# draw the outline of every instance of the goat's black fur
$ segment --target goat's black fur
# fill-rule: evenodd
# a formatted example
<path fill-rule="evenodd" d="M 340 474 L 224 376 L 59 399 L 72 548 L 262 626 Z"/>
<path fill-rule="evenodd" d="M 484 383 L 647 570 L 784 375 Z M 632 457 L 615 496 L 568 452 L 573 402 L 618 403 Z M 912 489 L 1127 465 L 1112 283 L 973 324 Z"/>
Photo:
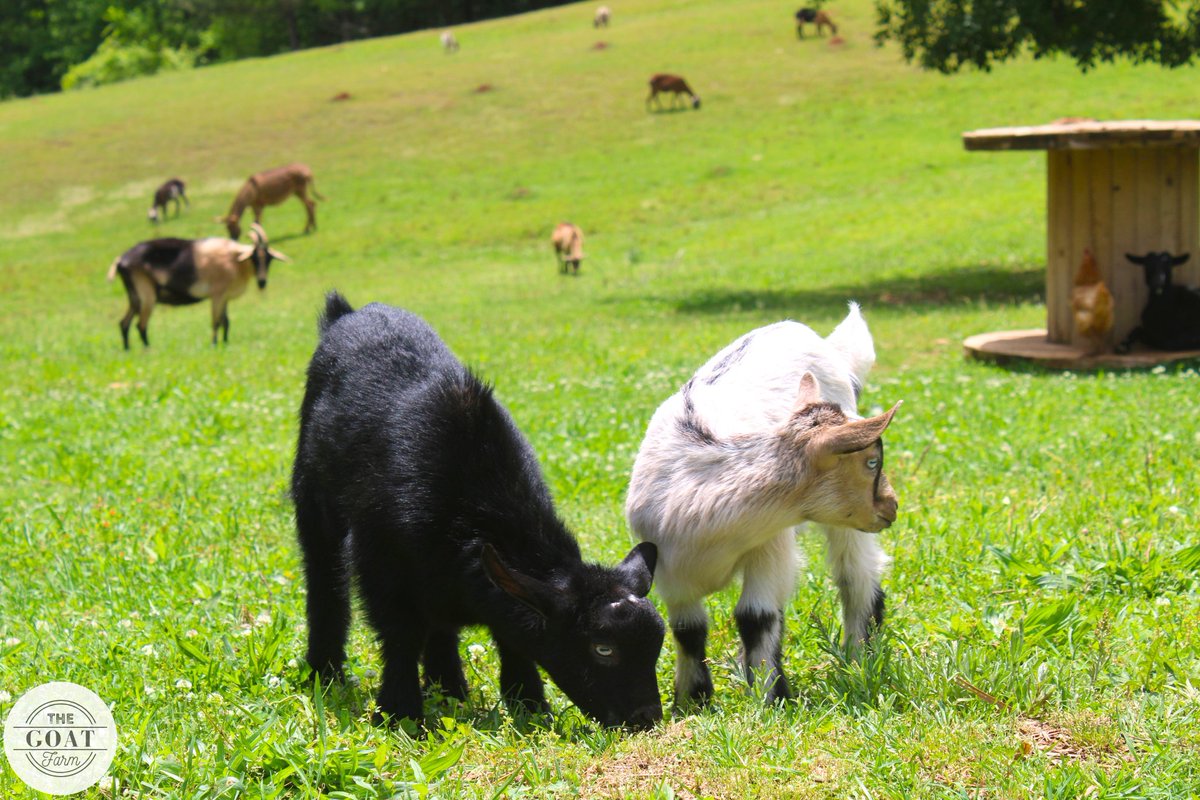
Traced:
<path fill-rule="evenodd" d="M 185 193 L 185 185 L 183 181 L 177 178 L 172 178 L 162 184 L 155 192 L 153 202 L 149 216 L 151 222 L 157 223 L 160 216 L 166 220 L 168 205 L 173 200 L 175 205 L 175 214 L 177 218 L 181 211 L 180 199 L 190 206 L 190 202 Z"/>
<path fill-rule="evenodd" d="M 458 632 L 464 625 L 488 626 L 500 657 L 500 688 L 507 701 L 538 711 L 547 710 L 538 664 L 580 708 L 605 724 L 649 727 L 662 717 L 654 666 L 665 634 L 662 620 L 648 599 L 657 550 L 640 544 L 614 569 L 582 562 L 578 545 L 556 514 L 533 451 L 491 389 L 466 369 L 425 322 L 407 311 L 376 303 L 355 311 L 338 293 L 330 292 L 319 325 L 322 337 L 309 367 L 291 489 L 308 586 L 309 663 L 328 678 L 341 673 L 350 618 L 350 579 L 355 575 L 367 616 L 381 643 L 384 663 L 378 710 L 393 718 L 421 719 L 422 699 L 417 663 L 423 661 L 426 685 L 438 684 L 445 695 L 464 699 L 468 689 L 458 654 Z"/>
<path fill-rule="evenodd" d="M 1143 256 L 1125 255 L 1131 262 L 1142 267 L 1150 295 L 1141 315 L 1141 325 L 1134 328 L 1116 348 L 1118 353 L 1127 353 L 1135 342 L 1139 341 L 1155 349 L 1166 351 L 1200 349 L 1200 292 L 1194 289 L 1172 284 L 1171 272 L 1173 268 L 1187 261 L 1189 254 L 1174 256 L 1165 252 L 1150 252 Z"/>

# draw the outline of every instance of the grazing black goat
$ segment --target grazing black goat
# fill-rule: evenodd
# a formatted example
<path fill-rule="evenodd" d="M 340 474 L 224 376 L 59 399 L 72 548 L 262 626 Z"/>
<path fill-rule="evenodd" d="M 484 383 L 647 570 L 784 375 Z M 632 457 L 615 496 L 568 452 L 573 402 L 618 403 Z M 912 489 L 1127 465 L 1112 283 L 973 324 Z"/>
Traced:
<path fill-rule="evenodd" d="M 658 554 L 655 545 L 638 544 L 616 568 L 584 563 L 577 543 L 557 516 L 533 450 L 491 390 L 462 365 L 428 324 L 405 310 L 373 302 L 356 312 L 337 292 L 330 292 L 319 324 L 321 339 L 309 366 L 291 491 L 307 580 L 308 662 L 327 680 L 340 676 L 351 613 L 350 584 L 355 576 L 368 620 L 379 636 L 384 664 L 376 718 L 422 720 L 422 695 L 418 664 L 423 662 L 425 686 L 438 686 L 444 695 L 464 700 L 468 692 L 458 648 L 461 627 L 480 624 L 488 627 L 500 658 L 500 689 L 507 703 L 536 711 L 548 711 L 538 664 L 579 708 L 606 725 L 650 728 L 662 718 L 655 666 L 665 632 L 661 617 L 647 599 Z"/>
<path fill-rule="evenodd" d="M 270 264 L 274 260 L 289 261 L 287 257 L 269 247 L 265 231 L 256 222 L 251 228 L 252 244 L 246 246 L 225 238 L 184 239 L 164 238 L 142 242 L 129 249 L 111 263 L 107 276 L 110 281 L 119 274 L 127 294 L 129 307 L 119 323 L 125 349 L 129 349 L 129 328 L 134 316 L 138 315 L 138 330 L 144 345 L 149 346 L 147 331 L 148 322 L 156 303 L 168 305 L 189 305 L 211 297 L 212 325 L 212 344 L 217 345 L 218 330 L 223 328 L 224 341 L 228 342 L 229 324 L 227 303 L 244 293 L 253 277 L 261 290 L 265 288 Z"/>
<path fill-rule="evenodd" d="M 1194 289 L 1172 284 L 1171 270 L 1189 260 L 1189 254 L 1174 256 L 1166 252 L 1150 252 L 1143 256 L 1125 254 L 1128 260 L 1142 267 L 1150 295 L 1141 315 L 1141 325 L 1134 328 L 1116 348 L 1118 353 L 1128 353 L 1134 343 L 1139 341 L 1155 349 L 1166 351 L 1200 349 L 1200 292 Z"/>
<path fill-rule="evenodd" d="M 153 203 L 148 212 L 148 219 L 152 222 L 157 224 L 161 215 L 164 220 L 167 215 L 167 207 L 169 202 L 174 201 L 176 216 L 179 216 L 181 209 L 180 200 L 190 206 L 190 202 L 185 193 L 185 185 L 183 181 L 177 178 L 172 178 L 165 182 L 155 191 Z"/>

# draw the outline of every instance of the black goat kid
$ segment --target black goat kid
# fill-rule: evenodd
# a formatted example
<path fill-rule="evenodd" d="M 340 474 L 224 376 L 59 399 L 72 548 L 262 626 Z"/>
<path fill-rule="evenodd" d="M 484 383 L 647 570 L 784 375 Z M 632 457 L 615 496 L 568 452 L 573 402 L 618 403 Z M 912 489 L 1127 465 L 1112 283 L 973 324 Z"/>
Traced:
<path fill-rule="evenodd" d="M 1153 348 L 1165 351 L 1200 349 L 1200 291 L 1172 284 L 1171 270 L 1189 260 L 1189 254 L 1174 256 L 1166 252 L 1151 252 L 1143 256 L 1125 255 L 1129 261 L 1142 267 L 1150 295 L 1141 316 L 1141 325 L 1134 328 L 1116 348 L 1118 353 L 1128 353 L 1135 342 L 1140 341 Z"/>
<path fill-rule="evenodd" d="M 405 310 L 375 303 L 354 312 L 340 294 L 330 292 L 320 324 L 321 340 L 309 366 L 292 487 L 298 533 L 305 561 L 309 631 L 308 662 L 327 679 L 340 675 L 350 617 L 350 580 L 355 575 L 369 621 L 381 643 L 384 664 L 377 717 L 422 719 L 422 694 L 417 665 L 423 662 L 425 683 L 454 698 L 465 698 L 468 690 L 458 650 L 460 628 L 478 623 L 489 628 L 500 658 L 500 688 L 507 702 L 536 711 L 548 711 L 538 664 L 577 706 L 606 725 L 647 728 L 662 719 L 655 665 L 664 637 L 664 622 L 648 599 L 658 550 L 641 543 L 614 569 L 582 562 L 578 545 L 557 516 L 533 451 L 491 389 L 469 372 L 423 320 Z"/>

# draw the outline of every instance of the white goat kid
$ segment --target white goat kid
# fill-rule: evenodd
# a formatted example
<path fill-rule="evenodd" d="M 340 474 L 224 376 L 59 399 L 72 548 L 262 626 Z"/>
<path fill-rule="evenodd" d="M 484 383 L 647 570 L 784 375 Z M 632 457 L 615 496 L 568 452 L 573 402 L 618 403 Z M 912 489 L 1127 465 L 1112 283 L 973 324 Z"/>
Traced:
<path fill-rule="evenodd" d="M 872 339 L 855 303 L 846 318 L 825 340 L 800 322 L 781 322 L 747 333 L 717 354 L 655 412 L 635 462 L 625 510 L 634 536 L 658 546 L 657 588 L 667 606 L 678 653 L 675 677 L 676 704 L 709 701 L 714 690 L 705 655 L 708 622 L 704 599 L 741 575 L 743 588 L 735 610 L 747 679 L 753 687 L 758 672 L 767 703 L 792 696 L 782 668 L 783 613 L 794 587 L 798 562 L 793 527 L 808 520 L 825 526 L 828 565 L 842 601 L 845 641 L 849 647 L 868 638 L 870 625 L 882 623 L 885 597 L 879 580 L 888 561 L 872 534 L 889 526 L 896 517 L 898 501 L 884 473 L 882 436 L 898 406 L 867 420 L 856 413 L 856 399 L 875 358 Z"/>

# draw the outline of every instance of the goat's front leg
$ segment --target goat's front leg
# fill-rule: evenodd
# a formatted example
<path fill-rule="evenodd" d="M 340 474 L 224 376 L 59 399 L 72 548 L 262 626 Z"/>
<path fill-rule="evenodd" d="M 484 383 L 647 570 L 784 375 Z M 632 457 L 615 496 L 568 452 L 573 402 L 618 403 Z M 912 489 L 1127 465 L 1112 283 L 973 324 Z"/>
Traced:
<path fill-rule="evenodd" d="M 457 629 L 432 631 L 427 638 L 423 656 L 425 686 L 428 690 L 437 685 L 443 695 L 465 701 L 468 693 L 468 688 L 458 648 L 459 636 Z"/>
<path fill-rule="evenodd" d="M 543 682 L 534 661 L 522 655 L 493 636 L 500 659 L 500 691 L 509 709 L 519 708 L 530 713 L 548 713 L 550 709 L 545 697 Z"/>
<path fill-rule="evenodd" d="M 881 578 L 889 560 L 881 548 L 876 535 L 850 529 L 826 527 L 827 547 L 827 563 L 831 576 L 838 588 L 843 608 L 844 647 L 853 648 L 868 640 L 873 627 L 882 626 L 885 604 L 885 594 L 881 586 Z"/>
<path fill-rule="evenodd" d="M 706 706 L 712 698 L 714 689 L 711 675 L 706 658 L 706 645 L 708 629 L 708 619 L 702 598 L 685 601 L 667 600 L 670 627 L 677 644 L 677 656 L 674 681 L 676 707 L 681 708 L 689 705 Z"/>
<path fill-rule="evenodd" d="M 229 324 L 227 314 L 227 299 L 223 296 L 213 296 L 211 305 L 212 325 L 212 343 L 215 347 L 218 342 L 218 332 L 223 326 L 224 332 L 224 339 L 227 344 L 228 340 L 228 330 Z"/>
<path fill-rule="evenodd" d="M 793 696 L 782 666 L 782 645 L 784 630 L 784 608 L 794 589 L 796 569 L 796 552 L 793 530 L 787 528 L 766 544 L 745 556 L 742 561 L 743 590 L 735 611 L 735 617 L 743 644 L 743 662 L 748 683 L 753 687 L 760 676 L 764 702 L 773 703 Z"/>

